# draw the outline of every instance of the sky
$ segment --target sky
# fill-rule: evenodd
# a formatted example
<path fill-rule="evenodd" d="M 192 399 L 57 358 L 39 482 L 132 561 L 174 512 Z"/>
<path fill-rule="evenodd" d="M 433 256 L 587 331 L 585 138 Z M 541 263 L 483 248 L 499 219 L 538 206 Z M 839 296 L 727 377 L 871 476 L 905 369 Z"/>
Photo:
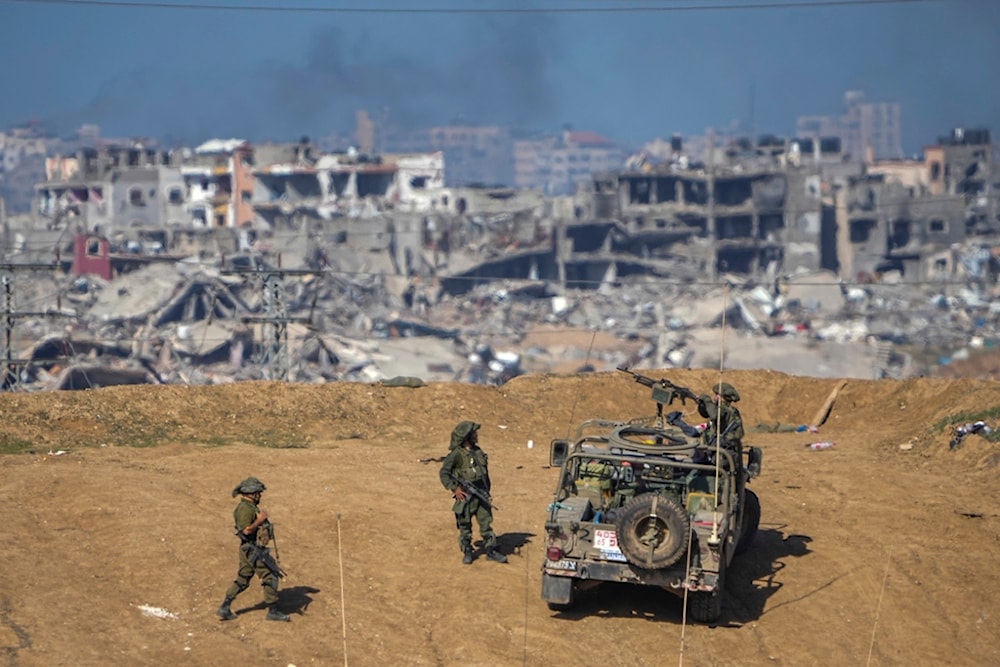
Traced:
<path fill-rule="evenodd" d="M 138 0 L 89 5 L 47 0 L 0 0 L 0 130 L 38 118 L 66 137 L 84 123 L 98 124 L 105 137 L 155 137 L 171 145 L 193 145 L 212 137 L 282 141 L 352 132 L 357 108 L 405 129 L 454 123 L 499 124 L 527 131 L 554 133 L 566 126 L 595 131 L 630 146 L 673 134 L 696 135 L 737 122 L 759 134 L 793 135 L 797 116 L 840 114 L 846 90 L 864 90 L 867 99 L 901 104 L 904 151 L 914 153 L 954 127 L 988 127 L 1000 134 L 1000 4 L 997 0 L 898 0 L 857 5 L 751 8 L 809 0 L 244 0 L 157 0 L 156 4 L 267 6 L 281 11 L 243 11 L 128 6 Z M 391 13 L 396 9 L 512 8 L 613 11 L 498 13 Z M 366 8 L 365 12 L 306 12 L 287 8 Z"/>

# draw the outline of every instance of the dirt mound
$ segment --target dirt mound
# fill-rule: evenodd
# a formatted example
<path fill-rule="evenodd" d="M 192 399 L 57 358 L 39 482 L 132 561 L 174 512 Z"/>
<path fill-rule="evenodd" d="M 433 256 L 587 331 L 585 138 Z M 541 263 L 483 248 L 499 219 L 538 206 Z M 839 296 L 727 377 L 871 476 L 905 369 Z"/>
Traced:
<path fill-rule="evenodd" d="M 248 383 L 209 387 L 118 387 L 94 391 L 0 395 L 0 444 L 4 477 L 0 499 L 8 513 L 7 571 L 0 583 L 0 647 L 15 665 L 174 664 L 342 664 L 367 665 L 522 665 L 571 659 L 583 664 L 661 665 L 679 659 L 683 605 L 669 593 L 602 586 L 585 594 L 571 613 L 555 614 L 539 599 L 545 509 L 557 480 L 548 463 L 548 440 L 569 435 L 581 419 L 653 414 L 648 391 L 622 372 L 578 375 L 529 375 L 499 387 L 440 383 L 417 388 L 353 384 L 299 385 Z M 739 389 L 748 442 L 764 448 L 763 474 L 751 485 L 762 500 L 763 518 L 755 546 L 731 568 L 721 628 L 686 627 L 683 662 L 694 665 L 861 664 L 992 664 L 1000 661 L 996 635 L 1000 606 L 993 596 L 968 592 L 996 580 L 1000 447 L 974 435 L 953 451 L 947 447 L 953 426 L 1000 404 L 1000 384 L 983 380 L 848 381 L 820 433 L 752 432 L 755 425 L 808 424 L 838 381 L 739 370 L 725 377 Z M 443 455 L 452 426 L 464 418 L 483 423 L 481 443 L 490 455 L 497 504 L 496 527 L 511 562 L 461 565 L 448 493 L 437 482 L 437 463 L 419 461 Z M 232 486 L 250 474 L 267 483 L 264 504 L 275 522 L 281 563 L 289 571 L 280 595 L 293 623 L 265 623 L 256 584 L 236 601 L 239 618 L 223 624 L 212 615 L 236 570 L 236 538 L 231 534 Z M 666 372 L 672 380 L 700 392 L 719 378 L 714 371 Z M 815 439 L 836 441 L 835 448 L 814 452 L 802 446 Z M 679 406 L 690 421 L 698 421 L 693 405 Z"/>

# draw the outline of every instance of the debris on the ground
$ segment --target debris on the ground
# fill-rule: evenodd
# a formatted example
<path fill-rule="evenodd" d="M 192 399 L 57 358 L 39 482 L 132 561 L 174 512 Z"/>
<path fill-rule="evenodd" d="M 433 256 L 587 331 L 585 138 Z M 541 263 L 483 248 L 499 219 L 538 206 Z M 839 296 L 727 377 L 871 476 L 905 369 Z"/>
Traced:
<path fill-rule="evenodd" d="M 144 615 L 164 619 L 175 619 L 179 617 L 177 615 L 165 609 L 146 605 L 139 605 L 138 608 Z"/>
<path fill-rule="evenodd" d="M 985 437 L 991 434 L 994 429 L 986 425 L 985 422 L 980 420 L 980 421 L 966 423 L 956 427 L 954 434 L 949 444 L 949 449 L 954 449 L 961 445 L 963 439 L 968 435 L 978 433 Z"/>
<path fill-rule="evenodd" d="M 819 433 L 819 428 L 813 425 L 801 424 L 797 425 L 793 424 L 784 424 L 777 422 L 770 424 L 762 422 L 753 427 L 752 432 L 761 433 L 774 433 L 795 432 L 800 433 L 804 432 L 815 433 Z"/>
<path fill-rule="evenodd" d="M 820 442 L 816 442 L 810 443 L 805 445 L 806 448 L 811 450 L 816 451 L 833 448 L 836 447 L 836 442 L 828 441 L 822 441 Z"/>

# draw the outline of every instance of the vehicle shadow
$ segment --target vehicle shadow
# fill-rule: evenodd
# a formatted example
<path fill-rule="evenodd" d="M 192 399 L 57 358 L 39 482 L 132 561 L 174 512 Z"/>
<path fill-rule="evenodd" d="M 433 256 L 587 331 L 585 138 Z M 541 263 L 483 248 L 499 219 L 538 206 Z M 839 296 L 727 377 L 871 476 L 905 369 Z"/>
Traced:
<path fill-rule="evenodd" d="M 738 627 L 761 616 L 768 598 L 784 585 L 777 576 L 786 565 L 787 558 L 808 555 L 811 538 L 800 534 L 784 535 L 784 526 L 771 527 L 760 527 L 748 551 L 734 558 L 726 575 L 726 587 L 721 618 L 712 627 Z M 638 586 L 621 583 L 606 582 L 578 594 L 573 606 L 569 610 L 552 613 L 554 618 L 573 620 L 594 616 L 640 618 L 650 621 L 681 623 L 683 617 L 683 597 L 652 586 Z"/>
<path fill-rule="evenodd" d="M 650 586 L 638 586 L 614 582 L 604 582 L 599 585 L 577 593 L 572 607 L 566 611 L 552 612 L 555 619 L 578 620 L 589 617 L 636 618 L 654 622 L 680 622 L 682 618 L 682 607 L 680 598 L 659 588 Z"/>
<path fill-rule="evenodd" d="M 767 600 L 783 586 L 779 574 L 786 566 L 789 558 L 798 558 L 812 553 L 809 548 L 812 538 L 801 534 L 785 534 L 786 524 L 772 527 L 760 527 L 749 550 L 733 559 L 727 574 L 726 595 L 724 599 L 722 623 L 741 625 L 746 622 L 759 619 L 763 613 Z"/>

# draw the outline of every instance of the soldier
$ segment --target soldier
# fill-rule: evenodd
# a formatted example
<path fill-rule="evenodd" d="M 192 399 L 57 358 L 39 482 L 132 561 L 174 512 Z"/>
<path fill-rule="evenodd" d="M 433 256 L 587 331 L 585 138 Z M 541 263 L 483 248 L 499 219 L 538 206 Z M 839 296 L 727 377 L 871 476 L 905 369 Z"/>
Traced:
<path fill-rule="evenodd" d="M 698 410 L 700 415 L 707 419 L 707 427 L 704 434 L 706 444 L 714 447 L 717 434 L 722 433 L 720 445 L 734 449 L 740 455 L 742 451 L 742 440 L 744 432 L 740 411 L 732 404 L 740 400 L 740 396 L 733 386 L 728 383 L 721 382 L 712 387 L 713 395 L 703 394 L 698 398 Z"/>
<path fill-rule="evenodd" d="M 266 511 L 259 507 L 262 493 L 267 487 L 256 477 L 248 477 L 232 490 L 232 497 L 240 495 L 241 499 L 234 511 L 235 530 L 241 541 L 239 549 L 239 569 L 236 579 L 226 592 L 224 600 L 217 611 L 217 615 L 223 620 L 236 619 L 236 614 L 231 611 L 230 606 L 234 598 L 248 587 L 254 575 L 260 578 L 263 589 L 263 600 L 268 609 L 266 620 L 277 621 L 289 621 L 290 617 L 279 610 L 277 587 L 281 571 L 270 557 L 266 546 L 271 536 L 271 525 Z"/>
<path fill-rule="evenodd" d="M 449 452 L 444 459 L 439 474 L 442 485 L 451 492 L 455 500 L 453 508 L 459 533 L 459 545 L 463 555 L 463 564 L 471 564 L 473 560 L 472 539 L 472 516 L 476 518 L 483 541 L 485 554 L 489 559 L 502 563 L 508 562 L 506 556 L 496 549 L 496 537 L 492 529 L 492 507 L 474 494 L 461 488 L 465 485 L 481 492 L 484 498 L 488 498 L 491 486 L 488 468 L 488 456 L 478 445 L 478 431 L 481 425 L 470 421 L 462 421 L 452 431 Z"/>
<path fill-rule="evenodd" d="M 739 462 L 743 455 L 742 439 L 744 435 L 743 423 L 739 410 L 732 404 L 740 400 L 740 396 L 733 386 L 721 381 L 713 387 L 714 396 L 710 397 L 703 394 L 699 399 L 698 408 L 700 414 L 708 420 L 705 436 L 706 445 L 715 446 L 715 432 L 721 432 L 721 446 L 731 449 Z M 747 471 L 750 477 L 756 477 L 760 471 L 762 459 L 762 449 L 750 446 L 748 450 Z"/>

